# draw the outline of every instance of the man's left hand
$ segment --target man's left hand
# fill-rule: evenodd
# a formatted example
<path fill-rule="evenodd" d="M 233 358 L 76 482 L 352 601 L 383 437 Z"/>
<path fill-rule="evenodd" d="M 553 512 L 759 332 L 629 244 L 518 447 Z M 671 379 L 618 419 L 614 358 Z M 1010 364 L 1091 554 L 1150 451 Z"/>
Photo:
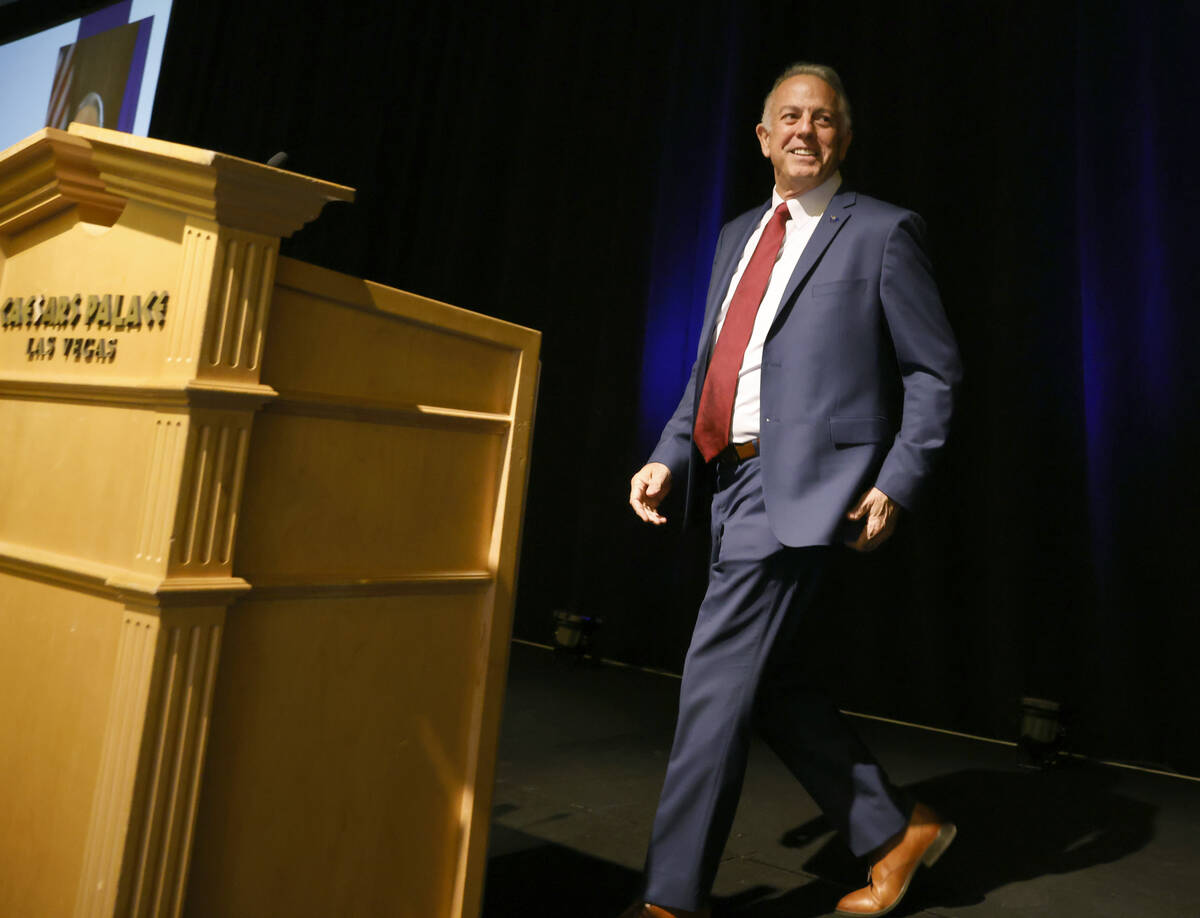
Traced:
<path fill-rule="evenodd" d="M 882 545 L 893 533 L 900 511 L 900 506 L 884 493 L 877 488 L 872 487 L 847 514 L 847 519 L 859 520 L 866 516 L 866 521 L 856 540 L 845 542 L 848 547 L 861 552 L 870 552 Z"/>

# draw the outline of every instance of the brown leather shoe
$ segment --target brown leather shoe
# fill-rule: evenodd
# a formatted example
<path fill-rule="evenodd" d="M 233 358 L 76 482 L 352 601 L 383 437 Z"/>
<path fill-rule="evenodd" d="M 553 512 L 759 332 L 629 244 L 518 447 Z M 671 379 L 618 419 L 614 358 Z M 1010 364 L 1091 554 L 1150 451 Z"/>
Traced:
<path fill-rule="evenodd" d="M 848 916 L 882 916 L 893 910 L 901 901 L 918 866 L 932 866 L 954 840 L 957 830 L 953 823 L 940 821 L 939 817 L 927 807 L 918 803 L 914 807 L 908 826 L 881 849 L 881 855 L 871 867 L 868 886 L 850 893 L 841 899 L 836 908 L 836 914 Z"/>
<path fill-rule="evenodd" d="M 663 907 L 646 903 L 636 903 L 620 915 L 619 918 L 710 918 L 711 914 L 710 910 L 706 908 L 699 911 L 690 911 Z"/>

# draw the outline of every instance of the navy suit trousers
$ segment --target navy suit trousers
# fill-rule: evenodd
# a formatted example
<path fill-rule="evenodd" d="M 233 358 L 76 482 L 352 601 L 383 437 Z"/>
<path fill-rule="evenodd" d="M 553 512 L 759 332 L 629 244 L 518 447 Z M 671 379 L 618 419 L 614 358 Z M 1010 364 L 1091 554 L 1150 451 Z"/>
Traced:
<path fill-rule="evenodd" d="M 831 551 L 827 546 L 787 548 L 774 539 L 766 518 L 758 458 L 718 473 L 712 507 L 712 553 L 708 589 L 700 608 L 684 668 L 675 737 L 647 856 L 644 901 L 680 909 L 699 909 L 707 902 L 740 796 L 752 728 L 757 730 L 811 795 L 857 856 L 867 854 L 906 826 L 912 804 L 896 789 L 829 698 L 807 684 L 798 662 L 804 637 L 801 623 L 819 585 Z"/>

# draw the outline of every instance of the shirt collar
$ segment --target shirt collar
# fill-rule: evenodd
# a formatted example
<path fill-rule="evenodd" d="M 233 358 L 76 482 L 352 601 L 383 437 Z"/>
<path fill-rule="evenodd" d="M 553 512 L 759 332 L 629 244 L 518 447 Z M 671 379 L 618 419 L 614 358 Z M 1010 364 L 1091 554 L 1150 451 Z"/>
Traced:
<path fill-rule="evenodd" d="M 787 200 L 790 215 L 794 221 L 806 217 L 821 217 L 842 183 L 840 172 L 836 171 L 824 183 L 798 196 Z M 777 190 L 773 188 L 771 208 L 768 213 L 773 212 L 784 200 Z"/>

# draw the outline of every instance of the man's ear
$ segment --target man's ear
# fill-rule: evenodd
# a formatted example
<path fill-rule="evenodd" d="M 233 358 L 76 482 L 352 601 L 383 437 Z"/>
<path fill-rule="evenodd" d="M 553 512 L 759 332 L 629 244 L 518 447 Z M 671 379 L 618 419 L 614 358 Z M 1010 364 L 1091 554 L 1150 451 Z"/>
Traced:
<path fill-rule="evenodd" d="M 760 122 L 756 127 L 756 135 L 760 143 L 762 154 L 765 158 L 770 158 L 769 136 L 769 131 L 765 125 Z"/>

